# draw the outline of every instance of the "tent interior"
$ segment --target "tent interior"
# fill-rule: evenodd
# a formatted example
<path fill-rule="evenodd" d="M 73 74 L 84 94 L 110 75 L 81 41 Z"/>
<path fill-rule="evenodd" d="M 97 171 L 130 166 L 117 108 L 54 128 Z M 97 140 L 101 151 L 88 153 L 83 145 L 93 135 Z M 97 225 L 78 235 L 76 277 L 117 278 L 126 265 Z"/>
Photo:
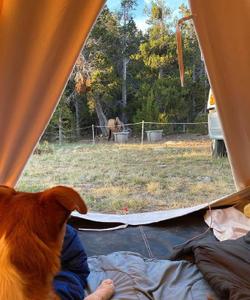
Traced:
<path fill-rule="evenodd" d="M 127 227 L 114 230 L 102 230 L 109 228 L 115 228 L 122 223 L 102 223 L 79 219 L 75 217 L 72 217 L 69 222 L 75 228 L 79 229 L 79 236 L 85 245 L 88 256 L 106 255 L 112 252 L 121 251 L 129 251 L 139 253 L 144 256 L 149 258 L 166 259 L 170 258 L 173 248 L 195 236 L 204 233 L 208 226 L 203 221 L 203 217 L 204 211 L 200 211 L 188 215 L 147 225 L 128 225 Z M 96 231 L 95 229 L 99 229 L 101 231 Z"/>
<path fill-rule="evenodd" d="M 250 240 L 248 233 L 235 240 L 229 239 L 220 241 L 216 239 L 211 228 L 204 221 L 204 215 L 208 208 L 208 204 L 192 208 L 141 215 L 116 217 L 111 215 L 89 214 L 85 216 L 73 215 L 69 222 L 76 227 L 90 257 L 91 275 L 89 281 L 89 292 L 95 289 L 101 279 L 108 276 L 114 279 L 116 287 L 116 293 L 113 299 L 199 299 L 250 299 L 250 285 L 247 279 L 250 275 L 249 260 Z M 56 0 L 51 1 L 13 0 L 2 0 L 0 4 L 0 138 L 0 180 L 3 185 L 14 186 L 51 117 L 79 53 L 105 1 L 101 0 L 84 1 Z M 221 0 L 189 0 L 193 20 L 210 82 L 216 101 L 224 133 L 226 145 L 236 187 L 238 192 L 222 199 L 216 200 L 209 205 L 209 211 L 249 202 L 250 162 L 250 127 L 249 118 L 250 112 L 249 75 L 250 58 L 249 47 L 250 28 L 248 23 L 250 18 L 250 5 L 248 0 L 235 1 Z M 177 245 L 179 250 L 173 250 Z"/>

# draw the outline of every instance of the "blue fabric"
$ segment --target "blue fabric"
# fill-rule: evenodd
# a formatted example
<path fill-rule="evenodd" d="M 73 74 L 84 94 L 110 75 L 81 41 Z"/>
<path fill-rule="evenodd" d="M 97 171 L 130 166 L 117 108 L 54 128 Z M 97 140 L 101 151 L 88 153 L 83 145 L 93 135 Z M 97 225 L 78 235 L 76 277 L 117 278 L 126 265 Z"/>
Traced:
<path fill-rule="evenodd" d="M 84 297 L 84 291 L 87 282 L 87 278 L 89 274 L 89 270 L 87 262 L 87 256 L 80 240 L 75 229 L 68 225 L 67 224 L 66 230 L 61 257 L 61 270 L 54 279 L 54 288 L 56 292 L 61 298 L 63 300 L 82 300 Z"/>

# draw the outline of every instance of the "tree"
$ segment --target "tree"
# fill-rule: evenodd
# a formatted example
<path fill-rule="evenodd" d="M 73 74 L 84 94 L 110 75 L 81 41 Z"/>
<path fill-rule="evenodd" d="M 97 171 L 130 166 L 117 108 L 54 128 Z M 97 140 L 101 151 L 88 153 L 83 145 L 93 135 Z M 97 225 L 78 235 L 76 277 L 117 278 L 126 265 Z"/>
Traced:
<path fill-rule="evenodd" d="M 119 88 L 119 76 L 117 66 L 117 64 L 119 57 L 117 49 L 117 44 L 119 45 L 118 21 L 116 16 L 109 11 L 107 7 L 105 7 L 102 13 L 99 17 L 94 28 L 93 29 L 84 49 L 83 53 L 91 78 L 91 92 L 87 94 L 88 102 L 94 104 L 95 109 L 99 122 L 99 126 L 106 126 L 107 122 L 107 111 L 116 101 Z M 101 127 L 103 135 L 107 133 L 104 127 Z"/>
<path fill-rule="evenodd" d="M 143 101 L 148 102 L 147 97 L 154 97 L 154 105 L 157 105 L 159 113 L 159 118 L 164 119 L 170 122 L 192 122 L 200 112 L 200 109 L 204 107 L 204 92 L 206 79 L 204 75 L 203 63 L 201 62 L 199 48 L 192 23 L 188 23 L 183 26 L 183 35 L 185 71 L 185 87 L 181 89 L 179 76 L 176 49 L 177 47 L 175 34 L 173 30 L 174 21 L 170 14 L 170 10 L 162 0 L 152 1 L 149 13 L 148 23 L 150 26 L 145 36 L 145 40 L 140 45 L 138 53 L 132 57 L 136 60 L 144 62 L 145 68 L 140 70 L 142 73 L 141 79 L 142 83 L 135 97 L 140 97 L 137 101 L 137 117 L 139 112 L 145 111 L 145 105 Z M 184 15 L 190 14 L 188 10 L 181 6 L 181 13 Z M 144 95 L 145 91 L 149 96 Z M 155 113 L 152 111 L 152 117 Z"/>
<path fill-rule="evenodd" d="M 180 84 L 176 50 L 175 23 L 170 10 L 163 0 L 156 0 L 152 1 L 148 14 L 149 29 L 144 33 L 137 29 L 131 13 L 136 5 L 136 0 L 121 0 L 121 10 L 117 13 L 113 13 L 106 6 L 102 11 L 76 64 L 75 68 L 67 85 L 60 103 L 46 132 L 47 136 L 59 133 L 59 141 L 63 140 L 66 130 L 74 131 L 77 141 L 84 135 L 82 127 L 98 122 L 102 127 L 102 133 L 106 134 L 105 128 L 108 118 L 121 117 L 124 122 L 136 120 L 174 122 L 193 122 L 203 112 L 207 98 L 208 84 L 203 63 L 200 56 L 199 48 L 192 22 L 183 24 L 182 29 L 185 71 L 185 87 L 181 88 Z M 180 6 L 180 12 L 184 17 L 191 12 L 184 6 Z"/>
<path fill-rule="evenodd" d="M 71 79 L 73 79 L 74 83 L 74 90 L 70 96 L 71 98 L 71 103 L 73 103 L 75 111 L 76 136 L 77 139 L 80 139 L 80 107 L 80 101 L 83 100 L 81 96 L 85 93 L 89 92 L 91 89 L 90 76 L 88 66 L 86 61 L 83 55 L 81 54 L 80 54 L 75 65 L 75 67 L 71 75 Z"/>
<path fill-rule="evenodd" d="M 145 120 L 149 122 L 153 122 L 158 121 L 159 115 L 159 109 L 155 99 L 154 91 L 147 85 L 144 85 L 142 89 L 141 88 L 141 93 L 140 97 L 142 98 L 142 105 L 140 109 L 137 109 L 134 119 L 135 122 L 140 122 L 143 120 Z"/>
<path fill-rule="evenodd" d="M 188 79 L 190 86 L 190 108 L 189 115 L 190 119 L 195 119 L 198 113 L 205 112 L 206 110 L 206 105 L 208 94 L 208 82 L 204 64 L 203 60 L 202 60 L 197 38 L 195 33 L 193 21 L 191 20 L 182 24 L 182 32 L 184 55 L 184 62 L 186 71 L 185 74 L 185 78 L 190 78 Z M 179 9 L 183 17 L 191 15 L 190 11 L 185 5 L 181 5 Z"/>
<path fill-rule="evenodd" d="M 156 70 L 158 73 L 158 77 L 161 78 L 164 76 L 164 69 L 168 63 L 172 63 L 175 59 L 175 53 L 173 53 L 175 38 L 173 34 L 171 34 L 167 20 L 170 15 L 170 10 L 166 6 L 164 2 L 160 0 L 156 1 L 152 1 L 150 13 L 147 22 L 151 25 L 148 31 L 148 38 L 141 44 L 139 48 L 139 53 L 134 57 L 137 59 L 143 59 L 144 63 L 152 69 Z"/>
<path fill-rule="evenodd" d="M 53 141 L 58 140 L 59 144 L 62 144 L 64 140 L 64 131 L 70 130 L 72 119 L 72 115 L 69 106 L 69 104 L 65 95 L 63 95 L 57 107 L 56 111 L 55 111 L 51 120 L 42 138 L 43 140 L 47 139 Z"/>
<path fill-rule="evenodd" d="M 136 33 L 136 26 L 131 14 L 137 4 L 137 0 L 121 0 L 121 9 L 118 15 L 120 22 L 120 33 L 121 49 L 122 71 L 122 101 L 121 99 L 122 107 L 122 116 L 123 122 L 127 122 L 127 117 L 125 112 L 127 105 L 127 66 L 130 60 L 130 55 L 135 52 L 134 45 Z"/>

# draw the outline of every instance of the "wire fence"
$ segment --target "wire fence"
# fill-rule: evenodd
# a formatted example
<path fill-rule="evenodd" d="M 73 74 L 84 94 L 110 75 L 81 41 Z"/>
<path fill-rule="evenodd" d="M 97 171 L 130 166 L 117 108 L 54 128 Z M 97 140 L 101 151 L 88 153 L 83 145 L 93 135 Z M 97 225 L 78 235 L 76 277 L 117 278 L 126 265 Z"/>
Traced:
<path fill-rule="evenodd" d="M 119 143 L 134 141 L 140 142 L 142 145 L 145 141 L 154 142 L 171 135 L 190 134 L 208 135 L 208 122 L 156 122 L 140 121 L 142 122 L 128 123 L 112 132 L 112 140 Z M 65 143 L 79 141 L 95 144 L 95 143 L 104 141 L 108 139 L 109 130 L 108 126 L 102 126 L 93 124 L 88 126 L 74 129 L 60 129 L 51 128 L 51 131 L 46 131 L 41 140 L 47 140 L 53 142 Z"/>

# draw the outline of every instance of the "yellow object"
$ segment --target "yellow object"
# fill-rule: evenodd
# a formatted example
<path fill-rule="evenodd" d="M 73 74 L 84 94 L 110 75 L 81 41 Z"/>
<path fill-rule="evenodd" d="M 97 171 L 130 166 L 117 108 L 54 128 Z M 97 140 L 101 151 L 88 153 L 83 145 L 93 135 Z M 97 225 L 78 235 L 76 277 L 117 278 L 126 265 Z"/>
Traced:
<path fill-rule="evenodd" d="M 215 105 L 215 99 L 210 89 L 209 100 L 209 105 L 212 105 L 210 106 Z"/>
<path fill-rule="evenodd" d="M 244 208 L 244 213 L 246 217 L 250 218 L 250 204 L 247 204 Z"/>

